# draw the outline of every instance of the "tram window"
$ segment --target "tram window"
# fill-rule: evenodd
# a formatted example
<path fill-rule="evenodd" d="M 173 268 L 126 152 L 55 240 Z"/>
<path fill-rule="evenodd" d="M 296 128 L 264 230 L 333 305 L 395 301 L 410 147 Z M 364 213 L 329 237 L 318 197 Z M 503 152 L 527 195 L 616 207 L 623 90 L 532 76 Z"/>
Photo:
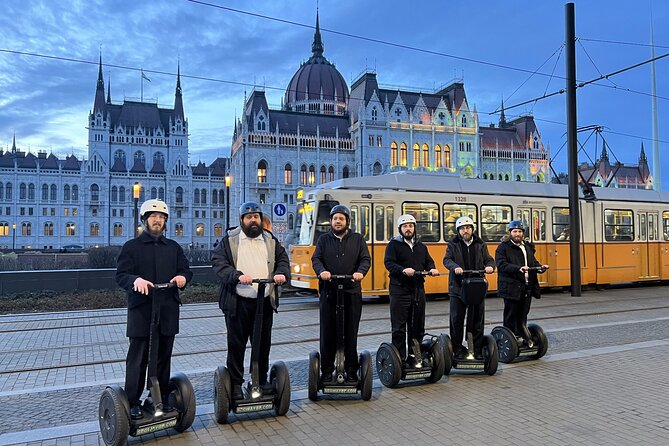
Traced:
<path fill-rule="evenodd" d="M 352 232 L 357 232 L 358 224 L 358 207 L 356 206 L 351 206 L 350 211 L 351 213 L 350 228 Z"/>
<path fill-rule="evenodd" d="M 657 225 L 657 215 L 655 214 L 648 214 L 648 239 L 649 241 L 653 241 L 658 240 Z"/>
<path fill-rule="evenodd" d="M 374 237 L 375 241 L 385 241 L 385 229 L 384 206 L 375 206 L 375 215 L 374 219 L 375 229 L 375 235 Z"/>
<path fill-rule="evenodd" d="M 394 217 L 394 208 L 393 206 L 389 206 L 387 207 L 386 208 L 386 223 L 387 229 L 388 239 L 392 239 L 394 235 L 395 222 Z"/>
<path fill-rule="evenodd" d="M 369 222 L 370 214 L 370 207 L 366 205 L 362 205 L 364 206 L 360 206 L 360 227 L 359 231 L 363 237 L 366 241 L 370 241 L 370 220 Z"/>
<path fill-rule="evenodd" d="M 553 241 L 569 241 L 569 208 L 556 208 L 558 207 L 552 209 L 553 233 Z"/>
<path fill-rule="evenodd" d="M 646 214 L 642 213 L 637 213 L 638 219 L 638 235 L 637 233 L 638 238 L 642 241 L 647 241 L 647 229 Z"/>
<path fill-rule="evenodd" d="M 512 210 L 511 206 L 497 205 L 481 205 L 481 238 L 485 241 L 490 241 L 499 242 L 506 233 L 507 231 L 507 227 L 512 215 Z"/>
<path fill-rule="evenodd" d="M 334 206 L 340 203 L 337 201 L 328 200 L 324 200 L 319 202 L 318 207 L 318 211 L 316 217 L 316 221 L 314 237 L 314 244 L 322 234 L 327 233 L 330 229 L 330 211 Z"/>
<path fill-rule="evenodd" d="M 604 235 L 606 241 L 630 241 L 634 240 L 634 235 L 633 224 L 634 222 L 632 210 L 626 210 L 604 209 Z"/>
<path fill-rule="evenodd" d="M 662 214 L 663 237 L 664 241 L 669 241 L 669 211 L 664 211 Z"/>
<path fill-rule="evenodd" d="M 545 212 L 537 210 L 532 210 L 532 241 L 545 241 Z"/>
<path fill-rule="evenodd" d="M 457 219 L 463 216 L 467 216 L 473 219 L 475 231 L 476 232 L 478 218 L 477 217 L 477 209 L 475 205 L 465 204 L 452 204 L 448 203 L 443 205 L 443 227 L 444 239 L 447 241 L 456 235 L 455 224 Z"/>
<path fill-rule="evenodd" d="M 440 239 L 440 232 L 439 228 L 440 224 L 439 213 L 439 206 L 435 203 L 403 202 L 402 213 L 405 214 L 410 214 L 414 216 L 417 222 L 416 232 L 417 234 L 423 242 L 438 242 Z"/>

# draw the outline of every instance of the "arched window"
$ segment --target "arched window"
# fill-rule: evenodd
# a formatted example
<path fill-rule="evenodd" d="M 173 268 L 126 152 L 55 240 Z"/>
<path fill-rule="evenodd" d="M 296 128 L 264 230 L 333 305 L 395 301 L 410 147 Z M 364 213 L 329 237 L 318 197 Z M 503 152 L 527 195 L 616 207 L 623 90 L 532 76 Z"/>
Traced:
<path fill-rule="evenodd" d="M 207 190 L 203 188 L 202 190 L 201 188 L 201 204 L 203 205 L 207 204 Z"/>
<path fill-rule="evenodd" d="M 164 154 L 161 152 L 155 152 L 153 156 L 153 161 L 154 165 L 157 163 L 159 163 L 164 166 Z"/>
<path fill-rule="evenodd" d="M 408 163 L 407 162 L 407 147 L 406 143 L 402 142 L 400 145 L 400 163 L 399 165 L 403 167 L 407 167 Z"/>
<path fill-rule="evenodd" d="M 320 169 L 320 183 L 322 184 L 327 182 L 326 168 L 323 164 Z"/>
<path fill-rule="evenodd" d="M 303 164 L 301 167 L 300 172 L 300 184 L 302 185 L 306 185 L 307 183 L 307 169 L 306 165 Z"/>
<path fill-rule="evenodd" d="M 223 233 L 223 229 L 222 224 L 218 223 L 214 225 L 214 236 L 217 237 L 222 237 Z"/>
<path fill-rule="evenodd" d="M 4 183 L 1 183 L 0 181 L 0 199 L 1 201 L 4 197 Z M 47 197 L 48 195 L 48 188 L 47 190 Z M 43 197 L 43 199 L 47 199 L 45 198 Z"/>
<path fill-rule="evenodd" d="M 463 127 L 467 127 L 467 120 L 466 115 L 463 114 L 462 118 L 461 119 L 461 126 Z"/>
<path fill-rule="evenodd" d="M 136 161 L 138 160 L 141 161 L 144 165 L 145 161 L 145 155 L 143 151 L 136 151 L 134 154 L 134 160 Z"/>
<path fill-rule="evenodd" d="M 56 201 L 57 199 L 57 186 L 54 184 L 53 183 L 50 187 L 50 200 L 52 201 Z"/>
<path fill-rule="evenodd" d="M 99 224 L 94 222 L 90 224 L 90 236 L 95 237 L 99 236 Z"/>
<path fill-rule="evenodd" d="M 519 173 L 517 176 L 516 174 L 516 181 L 522 181 L 522 177 Z"/>
<path fill-rule="evenodd" d="M 372 121 L 376 121 L 378 117 L 378 111 L 376 107 L 377 106 L 374 106 L 371 111 L 371 119 Z"/>
<path fill-rule="evenodd" d="M 379 175 L 382 173 L 382 167 L 381 163 L 377 161 L 377 162 L 374 163 L 372 173 L 374 176 Z"/>
<path fill-rule="evenodd" d="M 422 166 L 425 167 L 430 167 L 429 151 L 429 147 L 425 142 L 422 146 Z"/>
<path fill-rule="evenodd" d="M 175 202 L 180 204 L 183 203 L 183 188 L 180 186 L 176 188 L 175 193 Z"/>
<path fill-rule="evenodd" d="M 114 156 L 115 162 L 117 161 L 115 160 L 120 160 L 123 164 L 125 167 L 126 163 L 126 155 L 124 151 L 122 150 L 116 150 Z"/>
<path fill-rule="evenodd" d="M 22 200 L 25 200 L 27 196 L 27 188 L 25 183 L 21 183 L 20 186 L 20 197 L 18 197 Z"/>
<path fill-rule="evenodd" d="M 196 224 L 195 235 L 199 237 L 203 237 L 205 234 L 205 225 L 201 223 L 197 223 L 199 224 Z"/>
<path fill-rule="evenodd" d="M 418 143 L 414 143 L 413 148 L 413 154 L 412 167 L 415 168 L 419 167 L 420 157 L 420 147 Z"/>
<path fill-rule="evenodd" d="M 113 236 L 118 237 L 124 236 L 123 235 L 123 225 L 120 223 L 115 223 L 113 227 Z"/>
<path fill-rule="evenodd" d="M 257 182 L 260 183 L 267 183 L 267 162 L 264 160 L 260 160 L 257 165 Z"/>
<path fill-rule="evenodd" d="M 391 161 L 390 163 L 392 167 L 394 167 L 398 165 L 398 148 L 397 144 L 394 140 L 392 143 L 391 141 Z"/>
<path fill-rule="evenodd" d="M 199 204 L 200 202 L 200 191 L 197 187 L 194 191 L 194 204 Z"/>
<path fill-rule="evenodd" d="M 159 187 L 158 190 L 158 199 L 162 201 L 165 201 L 165 190 L 163 187 Z"/>
<path fill-rule="evenodd" d="M 290 163 L 287 163 L 284 168 L 284 184 L 292 184 L 292 167 Z"/>
<path fill-rule="evenodd" d="M 42 201 L 47 201 L 49 197 L 49 187 L 47 184 L 43 184 L 42 187 Z M 2 194 L 0 192 L 0 199 Z M 1 184 L 0 186 L 1 188 Z"/>
<path fill-rule="evenodd" d="M 488 174 L 484 172 L 483 176 L 484 177 L 482 178 L 487 180 L 488 178 Z"/>
<path fill-rule="evenodd" d="M 120 186 L 119 189 L 119 202 L 124 203 L 126 194 L 125 193 L 125 188 L 124 186 Z"/>
<path fill-rule="evenodd" d="M 43 229 L 44 227 L 43 235 L 46 236 L 52 236 L 54 235 L 54 231 L 53 224 L 52 222 L 46 222 L 45 221 Z"/>
<path fill-rule="evenodd" d="M 72 188 L 72 198 L 71 196 L 72 201 L 78 201 L 78 187 L 77 185 L 73 185 Z"/>
<path fill-rule="evenodd" d="M 441 147 L 438 143 L 436 146 L 435 144 L 435 167 L 440 168 L 442 167 L 442 156 Z"/>
<path fill-rule="evenodd" d="M 99 186 L 95 183 L 90 186 L 91 200 L 93 202 L 98 202 L 99 200 Z"/>
<path fill-rule="evenodd" d="M 342 178 L 349 178 L 349 168 L 348 166 L 344 166 L 342 172 Z"/>
<path fill-rule="evenodd" d="M 444 147 L 444 167 L 449 168 L 451 167 L 451 153 L 450 146 L 446 145 Z"/>
<path fill-rule="evenodd" d="M 63 192 L 63 200 L 65 201 L 69 201 L 70 199 L 70 186 L 66 184 L 64 187 Z"/>
<path fill-rule="evenodd" d="M 9 236 L 9 224 L 6 222 L 0 222 L 0 236 Z"/>
<path fill-rule="evenodd" d="M 157 197 L 157 189 L 156 187 L 152 187 L 151 190 L 151 199 L 156 199 Z"/>
<path fill-rule="evenodd" d="M 315 167 L 314 165 L 310 165 L 309 170 L 308 182 L 311 186 L 312 185 L 315 183 Z"/>
<path fill-rule="evenodd" d="M 31 182 L 28 186 L 28 199 L 31 200 L 35 200 L 35 185 L 32 183 Z"/>
<path fill-rule="evenodd" d="M 29 222 L 22 222 L 21 232 L 22 236 L 31 236 L 31 223 Z"/>
<path fill-rule="evenodd" d="M 182 237 L 183 235 L 184 230 L 183 229 L 183 224 L 179 223 L 178 223 L 176 224 L 175 225 L 175 236 Z"/>
<path fill-rule="evenodd" d="M 505 177 L 505 181 L 509 181 L 509 174 L 506 174 Z"/>
<path fill-rule="evenodd" d="M 329 166 L 328 171 L 328 181 L 334 181 L 335 179 L 335 171 L 333 166 Z"/>
<path fill-rule="evenodd" d="M 503 174 L 500 173 L 498 176 L 498 178 L 500 181 L 503 180 Z"/>
<path fill-rule="evenodd" d="M 71 237 L 75 236 L 75 224 L 72 222 L 67 222 L 66 225 L 66 230 L 65 235 Z"/>
<path fill-rule="evenodd" d="M 213 189 L 212 192 L 212 205 L 217 205 L 218 203 L 218 193 L 217 189 Z"/>
<path fill-rule="evenodd" d="M 7 182 L 5 186 L 5 199 L 7 200 L 11 200 L 12 198 L 12 183 L 8 182 Z"/>

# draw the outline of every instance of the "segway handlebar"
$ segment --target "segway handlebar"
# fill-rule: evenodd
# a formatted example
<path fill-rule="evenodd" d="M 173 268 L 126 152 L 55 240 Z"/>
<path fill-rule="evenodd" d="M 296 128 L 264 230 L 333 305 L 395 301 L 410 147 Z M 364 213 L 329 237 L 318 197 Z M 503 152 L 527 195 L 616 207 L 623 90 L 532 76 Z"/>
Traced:
<path fill-rule="evenodd" d="M 275 313 L 278 313 L 278 309 L 280 304 L 281 291 L 282 289 L 280 284 L 276 284 L 275 289 L 275 294 L 269 296 L 271 306 Z M 252 283 L 261 284 L 275 284 L 275 283 L 273 278 L 256 278 L 252 279 Z"/>
<path fill-rule="evenodd" d="M 528 267 L 528 271 L 532 271 L 543 272 L 546 270 L 543 266 L 539 266 L 537 267 Z"/>
<path fill-rule="evenodd" d="M 480 270 L 463 270 L 462 274 L 465 275 L 482 275 L 487 274 L 484 268 Z"/>
<path fill-rule="evenodd" d="M 420 271 L 416 270 L 415 272 L 414 270 L 414 276 L 432 276 L 431 271 L 424 271 L 426 270 Z"/>
<path fill-rule="evenodd" d="M 263 283 L 267 284 L 274 283 L 274 279 L 270 278 L 264 278 L 262 279 L 258 278 L 256 279 L 252 279 L 252 283 L 259 283 L 257 284 Z"/>
<path fill-rule="evenodd" d="M 344 280 L 348 279 L 349 280 L 353 280 L 353 275 L 337 275 L 333 274 L 330 276 L 330 280 Z"/>
<path fill-rule="evenodd" d="M 153 284 L 152 288 L 157 289 L 155 290 L 172 288 L 176 287 L 176 284 L 172 282 L 167 282 L 169 283 L 159 283 Z"/>

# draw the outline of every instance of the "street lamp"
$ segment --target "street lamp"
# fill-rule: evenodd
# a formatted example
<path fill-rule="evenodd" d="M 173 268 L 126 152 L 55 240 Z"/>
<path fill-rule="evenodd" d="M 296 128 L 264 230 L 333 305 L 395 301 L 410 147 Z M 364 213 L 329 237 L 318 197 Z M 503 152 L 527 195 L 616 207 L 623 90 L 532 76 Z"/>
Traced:
<path fill-rule="evenodd" d="M 139 182 L 135 182 L 133 186 L 134 209 L 134 223 L 135 237 L 137 237 L 139 233 L 138 227 L 139 225 L 139 219 L 138 202 L 140 194 L 141 186 Z"/>
<path fill-rule="evenodd" d="M 229 230 L 230 222 L 230 188 L 232 180 L 232 178 L 229 173 L 225 175 L 226 197 L 226 232 L 228 228 Z"/>
<path fill-rule="evenodd" d="M 12 226 L 13 232 L 13 247 L 12 251 L 15 251 L 15 247 L 16 233 L 16 224 L 15 222 Z"/>

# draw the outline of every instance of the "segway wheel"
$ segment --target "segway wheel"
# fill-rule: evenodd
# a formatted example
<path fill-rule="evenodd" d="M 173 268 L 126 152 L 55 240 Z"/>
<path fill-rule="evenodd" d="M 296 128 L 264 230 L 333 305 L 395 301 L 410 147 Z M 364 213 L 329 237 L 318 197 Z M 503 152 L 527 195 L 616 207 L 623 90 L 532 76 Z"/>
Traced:
<path fill-rule="evenodd" d="M 183 432 L 192 426 L 195 418 L 196 406 L 196 398 L 193 387 L 186 375 L 182 373 L 176 373 L 170 378 L 169 387 L 171 394 L 175 397 L 174 406 L 179 412 L 177 423 L 173 428 L 178 432 Z"/>
<path fill-rule="evenodd" d="M 494 375 L 498 368 L 498 357 L 497 344 L 494 338 L 489 335 L 484 335 L 484 344 L 482 350 L 484 361 L 484 372 L 488 375 Z"/>
<path fill-rule="evenodd" d="M 107 387 L 101 396 L 99 404 L 99 420 L 100 432 L 105 445 L 110 446 L 118 446 L 126 444 L 128 438 L 130 426 L 129 421 L 129 414 L 124 403 L 125 395 L 121 389 L 115 386 L 117 388 Z"/>
<path fill-rule="evenodd" d="M 308 396 L 311 401 L 317 401 L 318 399 L 319 378 L 320 364 L 320 355 L 318 351 L 312 351 L 309 356 L 309 365 L 308 388 Z"/>
<path fill-rule="evenodd" d="M 491 333 L 497 344 L 499 362 L 508 363 L 512 362 L 518 355 L 518 344 L 515 336 L 512 331 L 507 328 L 502 326 L 498 326 L 493 329 Z"/>
<path fill-rule="evenodd" d="M 371 400 L 372 392 L 372 374 L 373 376 L 371 354 L 367 351 L 363 351 L 360 355 L 359 359 L 360 367 L 361 384 L 360 387 L 362 400 L 367 401 Z"/>
<path fill-rule="evenodd" d="M 453 362 L 453 353 L 452 344 L 449 336 L 445 334 L 441 334 L 439 337 L 439 341 L 441 346 L 443 350 L 444 366 L 444 375 L 449 375 L 452 368 Z"/>
<path fill-rule="evenodd" d="M 543 329 L 539 326 L 535 324 L 529 324 L 528 329 L 534 342 L 538 345 L 538 352 L 532 357 L 535 359 L 539 359 L 543 357 L 547 353 L 548 347 L 548 340 Z"/>
<path fill-rule="evenodd" d="M 382 343 L 377 352 L 376 359 L 377 374 L 383 385 L 390 388 L 395 387 L 399 382 L 401 378 L 402 370 L 401 360 L 399 356 L 399 353 L 394 345 L 387 343 Z"/>
<path fill-rule="evenodd" d="M 274 405 L 276 415 L 281 416 L 285 415 L 289 410 L 291 395 L 291 390 L 290 379 L 287 366 L 281 361 L 277 361 L 272 367 L 270 371 L 270 381 L 274 387 L 275 391 Z"/>
<path fill-rule="evenodd" d="M 432 369 L 430 377 L 425 379 L 429 383 L 435 383 L 439 381 L 444 375 L 445 360 L 444 359 L 444 350 L 439 339 L 434 340 L 429 347 L 429 354 L 432 360 Z"/>
<path fill-rule="evenodd" d="M 214 412 L 216 421 L 221 424 L 227 423 L 231 405 L 231 379 L 228 369 L 224 366 L 219 366 L 216 371 L 214 377 Z"/>

